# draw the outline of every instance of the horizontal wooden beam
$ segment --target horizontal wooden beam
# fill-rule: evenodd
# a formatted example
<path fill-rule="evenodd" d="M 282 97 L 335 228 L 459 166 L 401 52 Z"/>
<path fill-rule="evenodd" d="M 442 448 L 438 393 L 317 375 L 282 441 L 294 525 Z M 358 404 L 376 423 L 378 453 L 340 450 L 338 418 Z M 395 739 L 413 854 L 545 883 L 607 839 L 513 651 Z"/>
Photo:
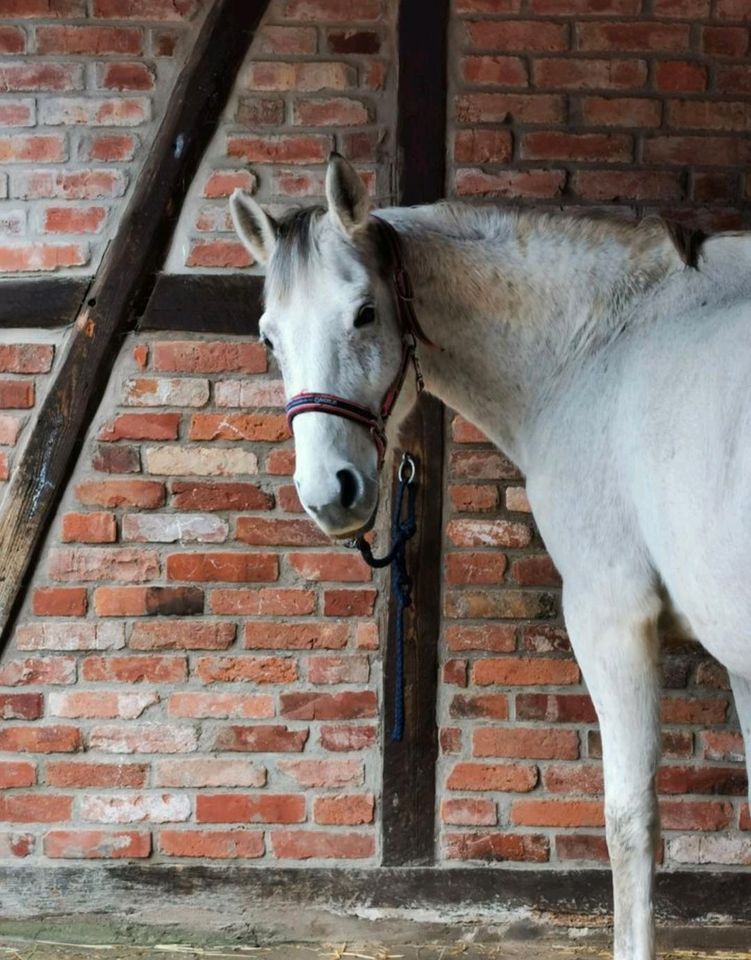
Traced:
<path fill-rule="evenodd" d="M 218 274 L 176 274 L 158 273 L 151 297 L 138 320 L 138 329 L 146 331 L 176 331 L 228 335 L 257 336 L 262 297 L 263 277 L 246 273 Z M 46 278 L 0 281 L 0 329 L 48 329 L 68 326 L 74 322 L 92 278 Z"/>
<path fill-rule="evenodd" d="M 0 328 L 54 328 L 71 324 L 77 315 L 92 279 L 88 277 L 72 277 L 70 278 L 8 279 L 0 281 Z"/>

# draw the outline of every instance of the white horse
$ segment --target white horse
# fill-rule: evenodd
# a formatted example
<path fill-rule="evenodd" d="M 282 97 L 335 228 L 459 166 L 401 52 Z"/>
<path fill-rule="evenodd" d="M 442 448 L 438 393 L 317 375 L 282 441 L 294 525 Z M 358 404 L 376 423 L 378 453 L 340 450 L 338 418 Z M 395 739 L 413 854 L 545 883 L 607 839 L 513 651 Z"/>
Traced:
<path fill-rule="evenodd" d="M 426 388 L 481 428 L 525 473 L 534 514 L 550 554 L 563 577 L 564 619 L 599 717 L 603 744 L 608 843 L 615 882 L 615 960 L 651 960 L 654 956 L 654 857 L 659 828 L 655 784 L 660 738 L 657 618 L 666 597 L 705 646 L 728 669 L 750 757 L 751 730 L 751 234 L 719 234 L 688 254 L 661 221 L 624 222 L 441 204 L 377 212 L 398 231 L 420 325 L 437 347 L 417 345 Z M 236 192 L 230 204 L 238 233 L 256 260 L 267 266 L 262 336 L 276 351 L 288 396 L 322 394 L 349 399 L 376 419 L 404 356 L 404 338 L 378 224 L 362 182 L 345 159 L 333 154 L 326 176 L 327 209 L 305 209 L 276 223 L 251 197 Z M 378 451 L 366 426 L 316 406 L 294 420 L 297 489 L 307 511 L 331 537 L 349 537 L 371 524 L 378 501 Z M 407 377 L 387 429 L 391 438 L 416 397 L 415 378 Z"/>

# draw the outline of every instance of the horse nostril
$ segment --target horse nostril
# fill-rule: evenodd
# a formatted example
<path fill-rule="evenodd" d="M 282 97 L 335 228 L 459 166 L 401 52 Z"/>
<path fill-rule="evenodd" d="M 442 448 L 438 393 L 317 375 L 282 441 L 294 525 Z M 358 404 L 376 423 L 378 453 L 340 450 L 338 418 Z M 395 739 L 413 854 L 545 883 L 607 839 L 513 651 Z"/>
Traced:
<path fill-rule="evenodd" d="M 343 508 L 348 509 L 352 507 L 358 495 L 358 484 L 357 479 L 354 473 L 346 468 L 338 471 L 336 475 L 340 485 L 340 503 Z"/>

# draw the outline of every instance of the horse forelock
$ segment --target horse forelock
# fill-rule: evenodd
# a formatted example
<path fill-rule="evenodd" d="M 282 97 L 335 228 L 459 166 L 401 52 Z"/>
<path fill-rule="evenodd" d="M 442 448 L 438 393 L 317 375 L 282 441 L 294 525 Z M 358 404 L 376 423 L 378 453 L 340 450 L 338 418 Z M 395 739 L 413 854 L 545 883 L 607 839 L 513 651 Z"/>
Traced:
<path fill-rule="evenodd" d="M 326 211 L 321 205 L 302 208 L 296 208 L 284 214 L 277 222 L 277 241 L 267 274 L 267 284 L 283 296 L 288 294 L 300 274 L 305 271 L 320 253 L 319 238 L 319 225 Z"/>

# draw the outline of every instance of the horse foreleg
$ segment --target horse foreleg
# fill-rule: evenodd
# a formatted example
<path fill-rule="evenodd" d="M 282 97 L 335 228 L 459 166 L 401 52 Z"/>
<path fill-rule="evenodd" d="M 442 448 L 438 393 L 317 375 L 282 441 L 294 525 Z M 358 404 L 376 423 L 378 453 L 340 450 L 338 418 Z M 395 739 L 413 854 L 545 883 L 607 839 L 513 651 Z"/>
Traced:
<path fill-rule="evenodd" d="M 751 805 L 751 678 L 742 677 L 730 673 L 731 684 L 745 744 L 745 753 L 749 784 L 749 802 Z"/>
<path fill-rule="evenodd" d="M 653 960 L 655 954 L 653 900 L 655 850 L 659 835 L 659 825 L 655 783 L 660 747 L 658 647 L 655 618 L 640 613 L 620 618 L 598 612 L 590 597 L 584 602 L 566 600 L 566 619 L 575 652 L 596 708 L 601 728 L 605 785 L 606 830 L 613 874 L 614 896 L 614 960 Z M 639 606 L 640 610 L 651 607 L 649 602 Z"/>

